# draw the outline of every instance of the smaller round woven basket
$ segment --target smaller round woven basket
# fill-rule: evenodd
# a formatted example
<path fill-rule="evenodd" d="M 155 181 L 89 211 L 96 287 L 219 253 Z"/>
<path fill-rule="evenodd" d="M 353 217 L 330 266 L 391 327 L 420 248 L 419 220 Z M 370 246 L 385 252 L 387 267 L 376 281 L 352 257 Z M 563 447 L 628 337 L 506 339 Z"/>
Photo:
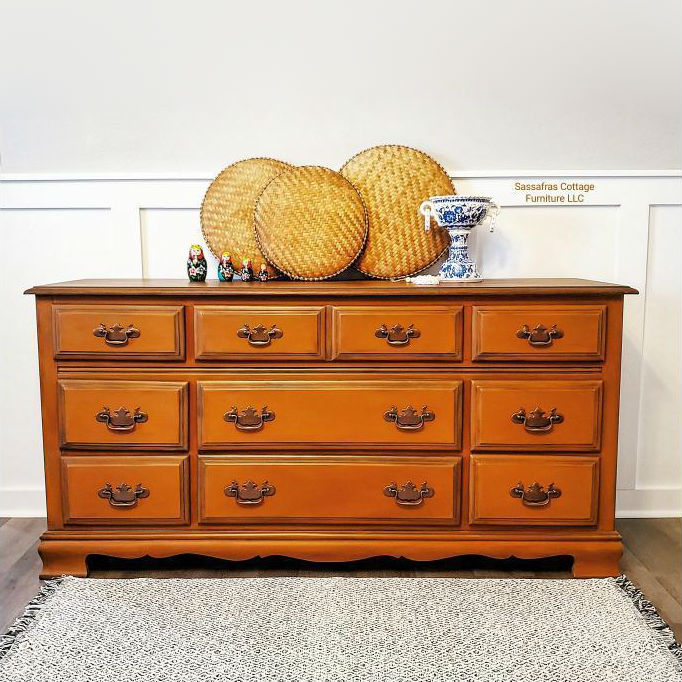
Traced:
<path fill-rule="evenodd" d="M 432 221 L 430 232 L 424 230 L 424 219 L 418 210 L 421 203 L 432 196 L 449 195 L 454 193 L 452 182 L 445 170 L 433 159 L 419 150 L 397 145 L 384 145 L 367 149 L 352 157 L 341 169 L 341 174 L 352 182 L 362 196 L 368 211 L 369 227 L 367 245 L 356 264 L 357 269 L 371 277 L 387 279 L 406 277 L 427 268 L 441 256 L 449 245 L 449 234 Z"/>
<path fill-rule="evenodd" d="M 254 235 L 253 220 L 255 202 L 267 184 L 281 172 L 293 167 L 284 162 L 267 158 L 253 158 L 240 161 L 225 168 L 210 185 L 203 200 L 200 217 L 202 233 L 211 252 L 219 259 L 224 251 L 229 252 L 237 270 L 241 265 L 243 260 L 251 260 L 255 270 L 263 263 L 267 263 L 260 250 Z M 279 275 L 272 266 L 268 266 L 269 278 L 275 278 Z"/>
<path fill-rule="evenodd" d="M 281 173 L 268 184 L 256 202 L 253 227 L 260 249 L 270 263 L 293 279 L 304 280 L 318 280 L 327 279 L 343 271 L 353 263 L 363 248 L 367 235 L 367 214 L 361 197 L 352 184 L 337 172 L 319 166 L 303 166 L 289 169 Z"/>

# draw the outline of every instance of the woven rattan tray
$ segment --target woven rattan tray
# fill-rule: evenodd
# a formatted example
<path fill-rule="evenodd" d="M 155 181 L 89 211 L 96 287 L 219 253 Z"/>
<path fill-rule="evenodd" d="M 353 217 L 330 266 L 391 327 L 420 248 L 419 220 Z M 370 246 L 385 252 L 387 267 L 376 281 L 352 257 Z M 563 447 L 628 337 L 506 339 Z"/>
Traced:
<path fill-rule="evenodd" d="M 352 184 L 337 172 L 323 167 L 305 166 L 286 170 L 273 179 L 263 191 L 256 203 L 254 217 L 254 230 L 259 246 L 269 263 L 294 279 L 307 280 L 321 280 L 334 276 L 351 265 L 363 248 L 367 234 L 367 214 L 361 197 Z"/>
<path fill-rule="evenodd" d="M 449 235 L 432 221 L 432 228 L 428 233 L 424 229 L 424 218 L 418 211 L 420 204 L 431 196 L 452 194 L 454 190 L 448 174 L 437 162 L 423 152 L 403 146 L 385 145 L 364 150 L 349 160 L 341 169 L 341 174 L 352 182 L 362 196 L 368 212 L 369 230 L 366 247 L 355 266 L 365 274 L 372 277 L 388 279 L 403 277 L 417 273 L 432 264 L 443 254 L 449 243 Z"/>
<path fill-rule="evenodd" d="M 238 162 L 227 167 L 213 181 L 206 192 L 201 209 L 201 229 L 208 247 L 218 259 L 225 250 L 230 253 L 236 268 L 240 267 L 243 260 L 251 260 L 256 270 L 265 262 L 254 235 L 253 227 L 255 202 L 267 184 L 282 171 L 293 167 L 288 164 L 274 159 L 264 158 L 253 158 Z M 268 265 L 269 277 L 275 277 L 279 274 L 272 267 Z"/>

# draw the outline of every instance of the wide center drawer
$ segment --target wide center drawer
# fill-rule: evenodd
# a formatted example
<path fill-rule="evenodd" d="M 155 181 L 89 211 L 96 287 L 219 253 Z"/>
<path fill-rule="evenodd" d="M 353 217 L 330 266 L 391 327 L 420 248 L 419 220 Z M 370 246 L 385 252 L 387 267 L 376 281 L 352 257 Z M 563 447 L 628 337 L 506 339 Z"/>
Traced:
<path fill-rule="evenodd" d="M 341 522 L 348 523 L 459 523 L 460 458 L 439 459 L 427 458 L 414 459 L 386 457 L 386 459 L 353 457 L 320 460 L 269 458 L 228 458 L 208 456 L 200 458 L 199 473 L 200 523 L 262 522 L 285 523 L 289 521 L 299 523 Z"/>
<path fill-rule="evenodd" d="M 318 359 L 323 356 L 324 342 L 323 324 L 324 320 L 324 308 L 317 306 L 236 307 L 212 306 L 196 306 L 194 312 L 195 357 L 199 360 L 237 359 L 252 360 L 263 357 L 271 360 L 302 359 Z"/>
<path fill-rule="evenodd" d="M 88 378 L 58 381 L 60 446 L 64 448 L 186 450 L 188 445 L 188 382 L 92 380 Z"/>
<path fill-rule="evenodd" d="M 597 508 L 599 461 L 597 457 L 490 455 L 476 455 L 471 458 L 470 497 L 470 523 L 475 524 L 516 525 L 594 525 L 597 520 Z"/>
<path fill-rule="evenodd" d="M 67 524 L 94 524 L 121 525 L 152 523 L 157 524 L 182 524 L 188 522 L 188 458 L 184 456 L 103 456 L 62 456 L 62 479 L 64 519 Z"/>
<path fill-rule="evenodd" d="M 381 306 L 343 306 L 333 307 L 332 322 L 332 359 L 364 359 L 391 360 L 424 359 L 458 361 L 462 359 L 462 306 L 423 306 L 417 307 L 385 305 Z"/>
<path fill-rule="evenodd" d="M 520 380 L 472 380 L 471 433 L 471 449 L 475 451 L 490 450 L 513 451 L 597 451 L 601 441 L 602 381 L 566 378 L 561 376 L 528 376 Z"/>
<path fill-rule="evenodd" d="M 184 318 L 182 306 L 137 306 L 115 305 L 100 306 L 86 305 L 60 305 L 53 308 L 53 328 L 55 357 L 62 359 L 102 359 L 181 360 L 184 356 Z"/>
<path fill-rule="evenodd" d="M 287 380 L 198 381 L 199 447 L 203 449 L 218 449 L 232 445 L 247 446 L 280 445 L 297 446 L 353 444 L 367 446 L 392 444 L 408 448 L 435 446 L 459 447 L 461 440 L 461 404 L 462 382 L 454 380 L 436 380 L 424 378 L 420 380 Z"/>

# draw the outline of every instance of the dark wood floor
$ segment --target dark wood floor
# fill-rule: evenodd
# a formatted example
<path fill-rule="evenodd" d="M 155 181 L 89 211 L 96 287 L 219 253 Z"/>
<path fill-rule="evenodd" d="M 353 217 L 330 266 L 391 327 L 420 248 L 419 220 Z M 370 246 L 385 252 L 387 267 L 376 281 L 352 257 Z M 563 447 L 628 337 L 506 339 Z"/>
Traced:
<path fill-rule="evenodd" d="M 230 562 L 190 556 L 159 560 L 142 560 L 130 561 L 95 558 L 90 566 L 92 578 L 141 577 L 234 577 L 257 576 L 386 576 L 493 577 L 535 577 L 570 578 L 570 560 L 561 558 L 533 561 L 496 561 L 480 557 L 465 557 L 449 560 L 420 563 L 380 558 L 346 564 L 314 564 L 283 558 L 276 558 L 243 562 Z M 626 548 L 621 565 L 622 570 L 644 593 L 674 630 L 677 640 L 681 641 L 681 622 L 682 540 L 680 519 L 619 519 L 616 526 L 624 538 Z M 41 564 L 37 552 L 38 538 L 45 526 L 45 519 L 1 518 L 0 523 L 0 632 L 4 632 L 8 626 L 40 588 L 38 577 Z"/>

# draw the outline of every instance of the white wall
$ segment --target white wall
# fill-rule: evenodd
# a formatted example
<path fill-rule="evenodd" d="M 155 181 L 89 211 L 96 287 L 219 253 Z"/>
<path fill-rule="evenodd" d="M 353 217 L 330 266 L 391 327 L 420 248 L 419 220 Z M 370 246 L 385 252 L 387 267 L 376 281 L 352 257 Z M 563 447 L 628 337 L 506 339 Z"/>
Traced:
<path fill-rule="evenodd" d="M 217 2 L 187 3 L 129 0 L 101 4 L 80 0 L 10 0 L 0 3 L 0 243 L 4 256 L 0 305 L 6 316 L 0 345 L 0 515 L 43 513 L 44 508 L 33 300 L 20 293 L 34 283 L 93 276 L 183 276 L 186 247 L 199 236 L 198 209 L 207 184 L 220 168 L 241 158 L 262 155 L 338 168 L 349 156 L 367 146 L 391 141 L 430 151 L 456 177 L 458 191 L 493 194 L 505 207 L 496 234 L 478 234 L 481 259 L 486 276 L 582 276 L 631 284 L 642 291 L 626 303 L 618 507 L 620 515 L 680 514 L 680 299 L 682 191 L 681 156 L 682 5 L 677 0 L 575 1 L 568 5 L 537 0 L 393 0 Z M 559 207 L 530 204 L 513 187 L 514 180 L 561 179 L 571 176 L 597 184 L 584 205 Z"/>
<path fill-rule="evenodd" d="M 452 169 L 679 169 L 682 62 L 682 4 L 677 0 L 573 0 L 568 4 L 541 0 L 457 0 L 288 0 L 175 2 L 166 0 L 95 2 L 88 0 L 7 0 L 0 3 L 0 77 L 1 163 L 5 172 L 134 171 L 215 173 L 225 163 L 250 156 L 269 155 L 297 164 L 314 163 L 338 167 L 352 152 L 377 143 L 398 142 L 425 149 Z"/>

